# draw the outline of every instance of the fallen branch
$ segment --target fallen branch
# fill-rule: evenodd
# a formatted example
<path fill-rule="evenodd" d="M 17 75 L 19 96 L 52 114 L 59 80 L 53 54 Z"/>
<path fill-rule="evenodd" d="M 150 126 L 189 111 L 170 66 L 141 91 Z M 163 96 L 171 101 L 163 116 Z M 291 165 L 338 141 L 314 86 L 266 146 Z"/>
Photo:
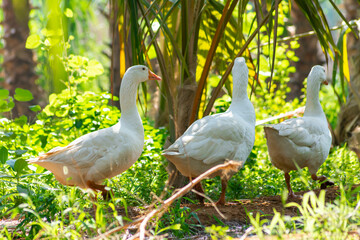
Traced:
<path fill-rule="evenodd" d="M 110 235 L 111 235 L 124 229 L 126 229 L 130 227 L 131 226 L 139 224 L 144 218 L 145 217 L 141 217 L 130 223 L 126 224 L 125 225 L 114 228 L 109 231 L 102 234 L 101 234 L 95 238 L 93 238 L 93 240 L 108 239 Z"/>
<path fill-rule="evenodd" d="M 135 221 L 122 226 L 117 227 L 109 231 L 104 233 L 93 239 L 94 240 L 107 239 L 111 235 L 115 233 L 128 228 L 131 226 L 135 226 L 140 224 L 139 231 L 140 229 L 140 233 L 135 234 L 133 237 L 137 238 L 139 236 L 140 240 L 145 238 L 147 232 L 146 227 L 147 223 L 156 215 L 159 217 L 161 217 L 174 201 L 179 198 L 183 196 L 193 189 L 192 188 L 202 180 L 206 178 L 210 175 L 220 170 L 231 171 L 236 171 L 241 164 L 235 161 L 227 161 L 226 163 L 219 165 L 215 166 L 191 181 L 187 185 L 182 188 L 177 190 L 171 197 L 164 201 L 163 201 L 161 206 L 153 210 L 145 216 L 137 219 Z M 213 202 L 212 204 L 217 210 L 221 216 L 223 216 L 216 207 L 216 206 Z M 159 199 L 158 200 L 160 203 Z"/>
<path fill-rule="evenodd" d="M 222 214 L 218 208 L 217 209 L 216 202 L 215 204 L 213 200 L 212 202 L 212 199 L 205 194 L 203 193 L 201 193 L 193 189 L 191 191 L 198 195 L 199 195 L 207 199 L 210 203 L 215 209 L 220 216 L 224 219 L 226 219 L 226 216 Z"/>
<path fill-rule="evenodd" d="M 262 120 L 256 122 L 255 126 L 261 125 L 268 122 L 279 119 L 289 117 L 298 116 L 304 113 L 305 109 L 305 107 L 300 107 L 293 111 L 288 112 L 280 114 L 276 116 L 270 117 L 266 119 Z"/>
<path fill-rule="evenodd" d="M 240 164 L 234 161 L 230 161 L 223 164 L 215 166 L 199 176 L 193 180 L 179 191 L 168 199 L 164 201 L 164 202 L 159 208 L 155 209 L 145 216 L 144 220 L 141 222 L 140 227 L 140 240 L 144 240 L 145 238 L 146 230 L 146 226 L 150 219 L 152 219 L 157 214 L 159 218 L 163 214 L 168 207 L 177 199 L 183 196 L 191 190 L 196 184 L 200 183 L 200 181 L 212 174 L 220 170 L 231 170 L 236 171 L 238 167 Z"/>

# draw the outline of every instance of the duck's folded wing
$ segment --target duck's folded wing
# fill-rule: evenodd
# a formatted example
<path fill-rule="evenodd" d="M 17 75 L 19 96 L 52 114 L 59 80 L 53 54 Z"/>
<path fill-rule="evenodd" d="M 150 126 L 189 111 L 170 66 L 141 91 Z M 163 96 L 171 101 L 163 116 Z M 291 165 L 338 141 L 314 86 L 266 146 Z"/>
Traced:
<path fill-rule="evenodd" d="M 299 118 L 295 119 L 290 119 L 279 124 L 271 125 L 266 125 L 264 126 L 272 128 L 278 131 L 279 135 L 287 138 L 292 141 L 292 142 L 298 146 L 301 146 L 310 147 L 314 145 L 317 138 L 311 131 L 310 132 L 311 128 L 310 123 L 302 118 Z"/>
<path fill-rule="evenodd" d="M 29 162 L 34 163 L 39 165 L 43 165 L 40 163 L 47 163 L 58 164 L 64 166 L 70 166 L 75 168 L 84 169 L 90 168 L 98 160 L 102 158 L 107 154 L 99 149 L 86 147 L 81 148 L 76 146 L 66 146 L 66 147 L 55 149 L 55 151 L 49 152 L 40 156 L 35 160 Z"/>
<path fill-rule="evenodd" d="M 36 161 L 31 162 L 41 165 L 41 162 L 51 162 L 55 164 L 70 166 L 83 169 L 89 168 L 94 165 L 96 161 L 107 158 L 111 153 L 112 147 L 110 147 L 114 144 L 109 144 L 109 139 L 106 134 L 99 134 L 93 131 L 93 133 L 85 135 L 77 139 L 71 143 L 67 146 L 63 147 L 57 147 L 42 155 L 37 158 Z M 118 149 L 122 147 L 120 142 L 119 145 L 116 145 Z"/>
<path fill-rule="evenodd" d="M 224 159 L 236 160 L 234 158 L 240 155 L 242 150 L 241 144 L 246 144 L 246 140 L 247 136 L 246 131 L 245 124 L 240 124 L 235 120 L 218 117 L 210 119 L 207 121 L 202 121 L 200 120 L 196 122 L 172 145 L 168 149 L 164 151 L 164 155 L 176 155 L 182 158 L 190 157 L 191 159 L 202 161 L 207 164 L 211 164 Z"/>

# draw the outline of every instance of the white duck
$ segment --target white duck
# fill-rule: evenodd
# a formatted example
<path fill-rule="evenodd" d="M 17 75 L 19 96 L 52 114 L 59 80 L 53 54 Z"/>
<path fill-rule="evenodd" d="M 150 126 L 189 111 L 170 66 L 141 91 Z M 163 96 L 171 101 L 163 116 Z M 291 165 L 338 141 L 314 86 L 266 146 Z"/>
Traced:
<path fill-rule="evenodd" d="M 143 150 L 144 140 L 144 129 L 136 105 L 136 96 L 139 83 L 149 80 L 161 80 L 161 78 L 149 70 L 146 66 L 137 65 L 128 68 L 123 78 L 120 91 L 121 117 L 118 123 L 111 127 L 86 134 L 75 140 L 65 147 L 57 147 L 42 155 L 36 158 L 27 160 L 28 162 L 37 164 L 47 169 L 53 173 L 55 177 L 61 184 L 93 189 L 102 191 L 103 197 L 107 198 L 109 193 L 105 190 L 105 186 L 101 184 L 104 179 L 113 177 L 121 173 L 131 167 L 140 156 Z"/>
<path fill-rule="evenodd" d="M 233 93 L 232 102 L 229 108 L 226 112 L 205 117 L 196 121 L 186 130 L 182 136 L 175 141 L 163 154 L 168 160 L 172 162 L 183 175 L 191 178 L 195 178 L 216 165 L 224 163 L 225 160 L 234 160 L 244 164 L 253 147 L 255 138 L 255 114 L 253 106 L 247 95 L 248 71 L 244 58 L 240 57 L 235 59 L 234 65 L 232 69 L 233 79 Z M 228 174 L 219 171 L 209 177 L 221 176 L 222 182 L 222 190 L 218 204 L 225 205 L 225 194 L 228 181 L 235 172 Z M 203 192 L 201 184 L 194 187 L 198 191 Z M 199 196 L 201 203 L 203 203 L 203 198 Z"/>
<path fill-rule="evenodd" d="M 324 188 L 328 185 L 334 185 L 330 182 L 323 182 L 327 179 L 323 176 L 318 177 L 316 174 L 319 168 L 328 156 L 332 139 L 328 126 L 327 120 L 319 101 L 319 92 L 321 83 L 327 84 L 325 72 L 324 68 L 320 66 L 314 66 L 311 70 L 308 77 L 307 96 L 306 106 L 303 117 L 290 119 L 278 124 L 269 124 L 264 127 L 270 158 L 274 166 L 284 171 L 289 197 L 294 198 L 299 198 L 293 192 L 290 183 L 290 177 L 289 172 L 292 170 L 297 170 L 297 166 L 300 168 L 308 167 L 310 173 L 313 180 L 323 181 L 322 188 Z"/>

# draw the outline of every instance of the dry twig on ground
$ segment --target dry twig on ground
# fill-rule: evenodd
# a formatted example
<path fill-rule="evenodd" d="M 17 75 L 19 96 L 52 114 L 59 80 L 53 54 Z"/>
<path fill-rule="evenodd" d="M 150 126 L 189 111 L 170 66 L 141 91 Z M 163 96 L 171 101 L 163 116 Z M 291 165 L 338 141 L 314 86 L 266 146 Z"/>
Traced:
<path fill-rule="evenodd" d="M 223 164 L 215 166 L 191 181 L 185 186 L 174 193 L 171 197 L 164 201 L 162 203 L 158 208 L 151 211 L 143 217 L 137 219 L 133 222 L 125 225 L 117 227 L 105 233 L 98 236 L 95 240 L 104 239 L 108 238 L 111 235 L 115 233 L 128 228 L 131 226 L 135 226 L 140 224 L 139 229 L 139 233 L 135 236 L 139 236 L 140 240 L 145 238 L 147 232 L 146 227 L 149 221 L 156 216 L 160 218 L 164 213 L 171 205 L 174 201 L 180 198 L 192 190 L 192 188 L 202 180 L 206 178 L 210 175 L 216 172 L 221 170 L 226 172 L 227 171 L 235 171 L 239 168 L 239 163 L 234 161 L 228 161 Z M 216 208 L 215 204 L 211 204 L 215 207 Z"/>

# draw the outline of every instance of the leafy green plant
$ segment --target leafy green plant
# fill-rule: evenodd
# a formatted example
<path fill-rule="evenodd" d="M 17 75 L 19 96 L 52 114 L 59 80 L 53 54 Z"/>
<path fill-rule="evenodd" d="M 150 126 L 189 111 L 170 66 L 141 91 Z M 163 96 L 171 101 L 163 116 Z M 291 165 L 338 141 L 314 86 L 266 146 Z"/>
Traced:
<path fill-rule="evenodd" d="M 281 238 L 286 234 L 295 233 L 304 235 L 311 234 L 312 239 L 346 239 L 351 231 L 358 229 L 360 225 L 360 213 L 359 215 L 360 200 L 359 189 L 351 190 L 351 187 L 346 190 L 341 186 L 340 197 L 332 203 L 325 203 L 325 190 L 321 191 L 318 197 L 312 192 L 306 193 L 303 198 L 301 205 L 293 202 L 288 203 L 283 207 L 295 207 L 299 212 L 299 216 L 293 217 L 285 216 L 275 210 L 273 220 L 261 219 L 260 214 L 257 214 L 255 218 L 249 213 L 248 216 L 254 228 L 253 232 L 261 239 L 264 239 L 265 234 L 268 235 L 276 235 Z"/>
<path fill-rule="evenodd" d="M 0 113 L 5 112 L 10 112 L 15 106 L 15 104 L 14 99 L 21 102 L 25 102 L 29 101 L 33 99 L 33 95 L 32 94 L 29 90 L 20 88 L 15 88 L 15 93 L 13 97 L 9 95 L 9 91 L 6 89 L 0 89 Z M 30 108 L 32 111 L 36 111 L 38 109 L 35 105 Z M 20 117 L 24 118 L 27 116 L 22 116 Z"/>
<path fill-rule="evenodd" d="M 158 235 L 162 233 L 167 232 L 171 230 L 171 232 L 175 237 L 179 238 L 183 238 L 192 234 L 194 234 L 200 230 L 203 227 L 196 213 L 190 211 L 190 208 L 186 207 L 180 207 L 181 200 L 178 200 L 174 206 L 169 208 L 168 212 L 165 213 L 157 223 L 154 230 L 155 234 Z"/>
<path fill-rule="evenodd" d="M 226 234 L 229 228 L 228 226 L 224 226 L 226 227 L 212 225 L 211 227 L 207 227 L 206 226 L 205 231 L 210 234 L 211 239 L 216 240 L 229 240 L 234 239 Z"/>

